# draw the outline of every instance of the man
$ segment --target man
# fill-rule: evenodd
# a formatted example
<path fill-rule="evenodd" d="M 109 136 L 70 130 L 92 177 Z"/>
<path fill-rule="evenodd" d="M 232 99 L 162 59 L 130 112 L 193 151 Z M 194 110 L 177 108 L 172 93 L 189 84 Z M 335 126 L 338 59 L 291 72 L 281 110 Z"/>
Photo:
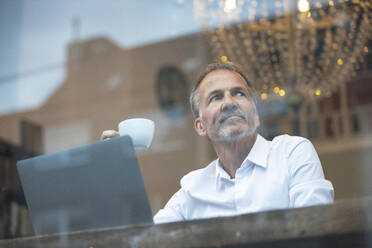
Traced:
<path fill-rule="evenodd" d="M 231 63 L 216 63 L 208 66 L 191 92 L 190 100 L 191 108 L 195 118 L 194 125 L 196 132 L 201 136 L 205 136 L 212 144 L 219 159 L 212 162 L 205 168 L 190 172 L 181 179 L 181 188 L 154 217 L 154 222 L 159 223 L 249 213 L 267 210 L 333 203 L 333 188 L 331 183 L 324 179 L 322 167 L 316 152 L 310 141 L 304 138 L 285 135 L 277 136 L 271 141 L 267 141 L 255 131 L 260 124 L 254 99 L 254 92 L 248 80 L 238 67 Z M 116 131 L 105 131 L 102 135 L 101 139 L 117 135 Z"/>

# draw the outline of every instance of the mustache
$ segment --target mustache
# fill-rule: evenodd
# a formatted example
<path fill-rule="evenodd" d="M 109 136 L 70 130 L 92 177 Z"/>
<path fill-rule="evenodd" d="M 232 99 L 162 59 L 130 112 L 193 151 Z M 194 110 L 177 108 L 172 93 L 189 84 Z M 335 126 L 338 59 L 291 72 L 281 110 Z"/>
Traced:
<path fill-rule="evenodd" d="M 221 114 L 218 119 L 218 122 L 221 123 L 225 121 L 227 119 L 233 116 L 237 116 L 245 120 L 246 120 L 246 118 L 242 112 L 240 110 L 236 109 L 230 109 L 228 110 L 227 110 L 221 113 Z"/>

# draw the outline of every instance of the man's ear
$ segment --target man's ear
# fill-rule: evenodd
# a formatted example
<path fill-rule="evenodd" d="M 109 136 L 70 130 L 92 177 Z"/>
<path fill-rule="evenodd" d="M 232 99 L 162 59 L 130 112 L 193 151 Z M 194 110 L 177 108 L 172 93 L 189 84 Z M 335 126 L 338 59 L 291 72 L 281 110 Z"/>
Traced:
<path fill-rule="evenodd" d="M 259 115 L 257 109 L 257 105 L 253 106 L 256 108 L 255 113 L 255 121 L 256 127 L 257 129 L 260 125 L 260 120 Z"/>
<path fill-rule="evenodd" d="M 194 127 L 199 136 L 206 136 L 206 130 L 205 130 L 202 122 L 200 118 L 201 117 L 197 117 L 194 121 Z"/>
<path fill-rule="evenodd" d="M 260 125 L 260 120 L 258 114 L 257 114 L 255 118 L 257 120 L 255 120 L 257 124 L 257 127 L 261 126 Z"/>

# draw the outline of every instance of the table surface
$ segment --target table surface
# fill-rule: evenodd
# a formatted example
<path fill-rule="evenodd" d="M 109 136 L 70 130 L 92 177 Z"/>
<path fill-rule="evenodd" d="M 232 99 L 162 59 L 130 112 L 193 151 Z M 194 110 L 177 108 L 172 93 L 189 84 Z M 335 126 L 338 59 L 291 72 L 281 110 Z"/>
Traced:
<path fill-rule="evenodd" d="M 113 247 L 244 247 L 248 245 L 254 247 L 368 247 L 372 247 L 372 197 L 368 198 L 339 201 L 331 205 L 326 205 L 292 209 L 271 211 L 227 217 L 223 217 L 199 220 L 153 225 L 126 226 L 75 232 L 71 233 L 29 237 L 10 240 L 0 240 L 0 247 L 8 248 L 33 247 L 84 247 L 88 248 Z"/>

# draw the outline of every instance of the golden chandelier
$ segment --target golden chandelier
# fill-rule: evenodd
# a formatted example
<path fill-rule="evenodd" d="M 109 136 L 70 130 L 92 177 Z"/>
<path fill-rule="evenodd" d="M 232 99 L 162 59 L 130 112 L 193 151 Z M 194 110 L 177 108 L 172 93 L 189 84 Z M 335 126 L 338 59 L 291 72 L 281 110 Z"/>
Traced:
<path fill-rule="evenodd" d="M 367 41 L 371 39 L 372 27 L 372 2 L 360 0 L 318 0 L 314 1 L 308 0 L 194 0 L 194 13 L 197 20 L 202 23 L 211 45 L 213 55 L 223 61 L 229 60 L 241 64 L 264 101 L 270 95 L 289 96 L 288 100 L 294 104 L 300 103 L 304 97 L 316 97 L 329 96 L 342 83 L 356 75 L 365 54 L 369 52 Z"/>

